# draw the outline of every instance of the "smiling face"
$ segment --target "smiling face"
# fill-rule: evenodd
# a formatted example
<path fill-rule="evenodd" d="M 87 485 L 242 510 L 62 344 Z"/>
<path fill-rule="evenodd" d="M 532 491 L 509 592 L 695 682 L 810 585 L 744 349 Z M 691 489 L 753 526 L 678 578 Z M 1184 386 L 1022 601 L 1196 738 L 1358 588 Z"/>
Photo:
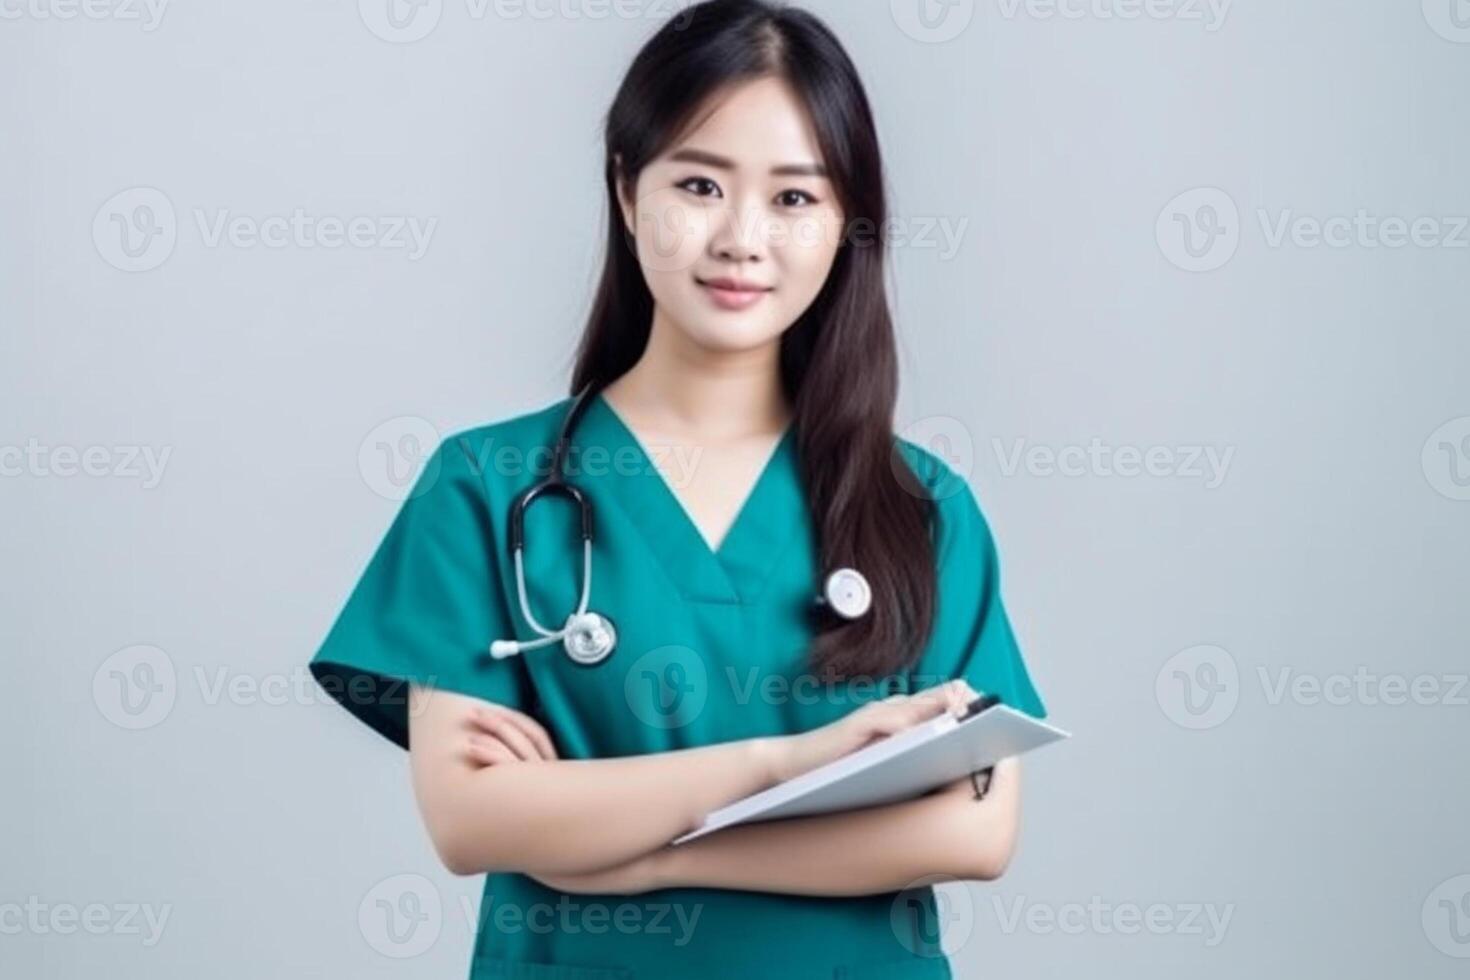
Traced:
<path fill-rule="evenodd" d="M 623 199 L 623 219 L 636 238 L 639 260 L 656 307 L 655 320 L 673 328 L 703 349 L 740 352 L 773 343 L 796 321 L 818 295 L 832 267 L 840 242 L 843 216 L 804 107 L 784 80 L 769 77 L 747 82 L 714 98 L 693 127 L 640 172 L 632 200 Z"/>

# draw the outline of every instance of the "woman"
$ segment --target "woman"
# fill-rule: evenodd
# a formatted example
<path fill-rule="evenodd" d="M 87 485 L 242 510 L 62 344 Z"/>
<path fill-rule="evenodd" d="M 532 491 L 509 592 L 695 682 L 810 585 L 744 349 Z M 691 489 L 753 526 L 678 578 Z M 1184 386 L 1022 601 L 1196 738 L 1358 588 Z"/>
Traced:
<path fill-rule="evenodd" d="M 543 501 L 525 511 L 522 574 L 508 547 L 511 501 L 540 478 L 572 400 L 456 434 L 436 450 L 311 664 L 318 680 L 355 714 L 408 750 L 424 825 L 445 864 L 457 874 L 487 873 L 472 976 L 598 979 L 946 978 L 932 880 L 994 878 L 1004 870 L 1015 843 L 1020 793 L 1014 759 L 916 800 L 844 813 L 738 826 L 671 847 L 708 812 L 964 702 L 982 690 L 1040 718 L 1045 716 L 999 601 L 995 548 L 970 488 L 937 458 L 893 433 L 897 354 L 885 292 L 883 169 L 869 105 L 853 65 L 828 29 L 808 13 L 755 0 L 715 0 L 685 10 L 647 43 L 630 68 L 606 119 L 607 259 L 570 388 L 586 394 L 564 464 L 596 514 L 585 607 L 604 616 L 600 653 L 578 660 L 549 626 L 584 597 L 577 508 Z M 828 572 L 860 569 L 871 599 L 852 619 L 814 600 Z"/>

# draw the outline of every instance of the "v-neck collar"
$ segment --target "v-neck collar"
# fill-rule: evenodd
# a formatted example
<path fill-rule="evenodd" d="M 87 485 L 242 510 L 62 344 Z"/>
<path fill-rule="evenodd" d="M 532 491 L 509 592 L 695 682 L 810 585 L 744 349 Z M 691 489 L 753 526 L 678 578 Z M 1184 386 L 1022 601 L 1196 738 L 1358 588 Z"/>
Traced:
<path fill-rule="evenodd" d="M 596 477 L 639 533 L 686 598 L 701 601 L 741 603 L 755 599 L 763 591 L 778 560 L 795 538 L 804 518 L 805 499 L 796 462 L 794 422 L 783 432 L 716 549 L 712 549 L 678 496 L 654 464 L 639 438 L 599 392 L 591 399 L 573 442 L 606 447 L 613 457 L 603 476 Z M 636 462 L 631 468 L 618 460 L 626 453 Z"/>

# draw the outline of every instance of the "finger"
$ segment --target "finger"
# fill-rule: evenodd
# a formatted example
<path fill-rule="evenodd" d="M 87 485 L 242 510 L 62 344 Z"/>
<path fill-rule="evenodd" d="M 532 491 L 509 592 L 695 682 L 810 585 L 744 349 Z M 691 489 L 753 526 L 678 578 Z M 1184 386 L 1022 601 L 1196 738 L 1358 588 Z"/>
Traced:
<path fill-rule="evenodd" d="M 962 690 L 959 682 L 949 681 L 942 687 L 946 710 L 952 714 L 958 714 L 962 700 Z"/>
<path fill-rule="evenodd" d="M 884 734 L 893 734 L 936 716 L 945 711 L 947 706 L 943 691 L 932 690 L 924 694 L 915 696 L 907 702 L 889 706 L 875 713 L 870 727 Z"/>
<path fill-rule="evenodd" d="M 915 697 L 908 707 L 915 720 L 922 720 L 952 709 L 957 699 L 957 692 L 952 682 L 946 683 L 927 689 Z"/>
<path fill-rule="evenodd" d="M 956 682 L 948 681 L 920 692 L 908 706 L 911 724 L 945 713 L 958 714 L 964 701 L 962 690 Z"/>
<path fill-rule="evenodd" d="M 551 761 L 558 758 L 554 743 L 548 731 L 542 725 L 529 715 L 522 713 L 518 713 L 517 721 L 530 736 L 533 742 L 541 752 L 542 758 Z"/>
<path fill-rule="evenodd" d="M 501 717 L 513 724 L 536 746 L 541 758 L 556 758 L 556 746 L 551 740 L 551 736 L 539 722 L 524 712 L 498 705 L 494 707 L 483 707 L 475 708 L 475 717 Z"/>
<path fill-rule="evenodd" d="M 483 766 L 490 766 L 503 763 L 520 761 L 511 750 L 498 740 L 485 736 L 473 736 L 468 743 L 466 753 L 472 761 Z"/>
<path fill-rule="evenodd" d="M 537 757 L 549 761 L 557 760 L 557 753 L 549 734 L 543 726 L 528 714 L 505 707 L 480 707 L 473 712 L 472 721 L 484 728 L 492 719 L 510 726 L 533 746 Z"/>
<path fill-rule="evenodd" d="M 540 753 L 529 739 L 504 712 L 494 711 L 478 715 L 474 722 L 487 734 L 501 741 L 523 761 L 537 761 L 541 759 Z"/>
<path fill-rule="evenodd" d="M 953 695 L 955 702 L 954 707 L 957 714 L 963 714 L 968 708 L 970 704 L 980 696 L 966 680 L 960 678 L 953 681 Z"/>

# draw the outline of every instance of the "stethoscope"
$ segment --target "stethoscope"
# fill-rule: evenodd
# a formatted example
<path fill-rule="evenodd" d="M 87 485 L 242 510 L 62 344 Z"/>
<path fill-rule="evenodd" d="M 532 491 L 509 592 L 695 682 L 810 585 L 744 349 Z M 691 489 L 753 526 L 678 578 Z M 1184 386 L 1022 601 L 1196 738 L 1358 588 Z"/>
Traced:
<path fill-rule="evenodd" d="M 530 640 L 503 639 L 492 641 L 489 654 L 497 660 L 561 641 L 568 656 L 576 663 L 591 665 L 606 659 L 617 645 L 617 632 L 610 619 L 588 609 L 592 571 L 593 514 L 591 502 L 583 492 L 565 479 L 565 464 L 572 434 L 597 387 L 590 384 L 580 392 L 564 418 L 554 446 L 549 474 L 516 496 L 509 507 L 508 542 L 514 564 L 519 602 L 524 619 L 541 638 Z M 562 494 L 579 506 L 583 552 L 583 568 L 579 603 L 560 629 L 550 630 L 536 619 L 529 606 L 524 573 L 524 515 L 529 506 L 544 494 Z M 853 620 L 866 614 L 872 602 L 872 589 L 864 576 L 853 568 L 845 567 L 833 571 L 824 580 L 823 593 L 813 603 L 828 608 L 844 619 Z"/>

